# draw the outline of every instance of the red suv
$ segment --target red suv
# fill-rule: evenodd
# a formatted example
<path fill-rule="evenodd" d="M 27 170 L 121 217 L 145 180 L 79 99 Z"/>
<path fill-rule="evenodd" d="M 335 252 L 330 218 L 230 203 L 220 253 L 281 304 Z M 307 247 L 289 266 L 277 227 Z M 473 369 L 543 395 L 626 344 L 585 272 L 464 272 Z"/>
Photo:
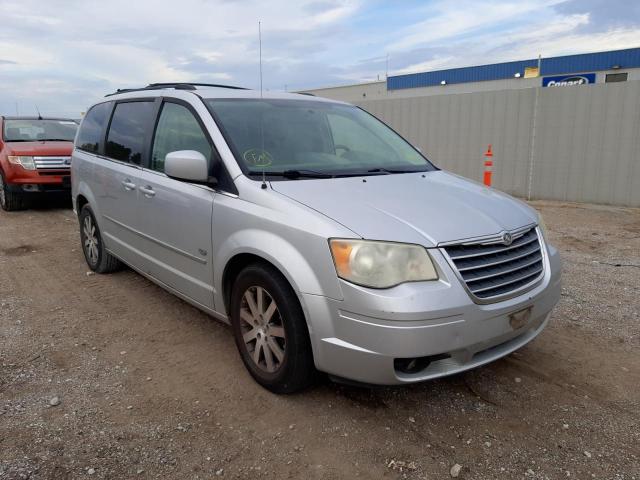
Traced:
<path fill-rule="evenodd" d="M 75 120 L 56 118 L 0 116 L 0 206 L 7 211 L 19 210 L 26 207 L 28 197 L 40 193 L 70 191 L 70 168 L 73 143 L 78 124 Z"/>

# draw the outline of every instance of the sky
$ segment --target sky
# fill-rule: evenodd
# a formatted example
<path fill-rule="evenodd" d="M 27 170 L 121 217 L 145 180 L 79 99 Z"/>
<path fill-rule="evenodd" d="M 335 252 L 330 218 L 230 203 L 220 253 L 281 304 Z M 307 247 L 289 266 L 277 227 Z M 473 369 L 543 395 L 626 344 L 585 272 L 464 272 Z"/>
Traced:
<path fill-rule="evenodd" d="M 640 0 L 389 0 L 262 0 L 0 0 L 0 114 L 35 114 L 37 107 L 43 115 L 79 117 L 93 102 L 118 88 L 135 87 L 161 81 L 190 81 L 230 84 L 259 89 L 259 63 L 258 20 L 262 27 L 263 88 L 288 91 L 377 80 L 390 75 L 531 58 L 640 47 Z"/>

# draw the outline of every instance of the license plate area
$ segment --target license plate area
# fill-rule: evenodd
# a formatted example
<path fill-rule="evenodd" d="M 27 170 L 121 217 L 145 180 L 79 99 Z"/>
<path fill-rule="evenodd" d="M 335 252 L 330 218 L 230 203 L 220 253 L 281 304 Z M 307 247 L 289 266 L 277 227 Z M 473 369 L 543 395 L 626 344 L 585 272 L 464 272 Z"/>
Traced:
<path fill-rule="evenodd" d="M 513 330 L 518 330 L 522 328 L 528 324 L 531 318 L 532 306 L 526 308 L 513 313 L 509 314 L 509 324 Z"/>

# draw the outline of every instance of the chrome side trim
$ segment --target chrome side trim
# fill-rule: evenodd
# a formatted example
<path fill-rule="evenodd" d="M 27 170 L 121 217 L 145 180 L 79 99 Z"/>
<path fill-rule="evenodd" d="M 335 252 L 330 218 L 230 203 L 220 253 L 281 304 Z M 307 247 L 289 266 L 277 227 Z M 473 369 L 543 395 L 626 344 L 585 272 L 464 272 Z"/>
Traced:
<path fill-rule="evenodd" d="M 143 238 L 174 252 L 203 265 L 207 265 L 207 260 L 203 259 L 183 250 L 179 249 L 175 247 L 137 230 L 130 227 L 118 221 L 107 215 L 103 215 L 104 218 L 117 225 Z"/>

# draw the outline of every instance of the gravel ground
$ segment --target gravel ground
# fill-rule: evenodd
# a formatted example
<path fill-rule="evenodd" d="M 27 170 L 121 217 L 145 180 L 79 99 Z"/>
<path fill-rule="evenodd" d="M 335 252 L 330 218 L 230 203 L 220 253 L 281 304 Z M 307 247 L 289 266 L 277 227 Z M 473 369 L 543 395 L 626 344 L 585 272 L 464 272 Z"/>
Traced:
<path fill-rule="evenodd" d="M 549 326 L 533 343 L 504 359 L 471 372 L 410 387 L 367 389 L 341 386 L 325 381 L 304 393 L 292 396 L 273 396 L 253 382 L 241 364 L 229 329 L 129 270 L 110 275 L 89 275 L 79 247 L 78 228 L 73 213 L 62 205 L 0 216 L 0 479 L 135 478 L 207 479 L 212 478 L 339 478 L 440 479 L 455 476 L 466 479 L 515 478 L 640 479 L 640 299 L 640 210 L 547 202 L 532 203 L 544 214 L 552 242 L 561 249 L 565 263 L 563 295 Z"/>

